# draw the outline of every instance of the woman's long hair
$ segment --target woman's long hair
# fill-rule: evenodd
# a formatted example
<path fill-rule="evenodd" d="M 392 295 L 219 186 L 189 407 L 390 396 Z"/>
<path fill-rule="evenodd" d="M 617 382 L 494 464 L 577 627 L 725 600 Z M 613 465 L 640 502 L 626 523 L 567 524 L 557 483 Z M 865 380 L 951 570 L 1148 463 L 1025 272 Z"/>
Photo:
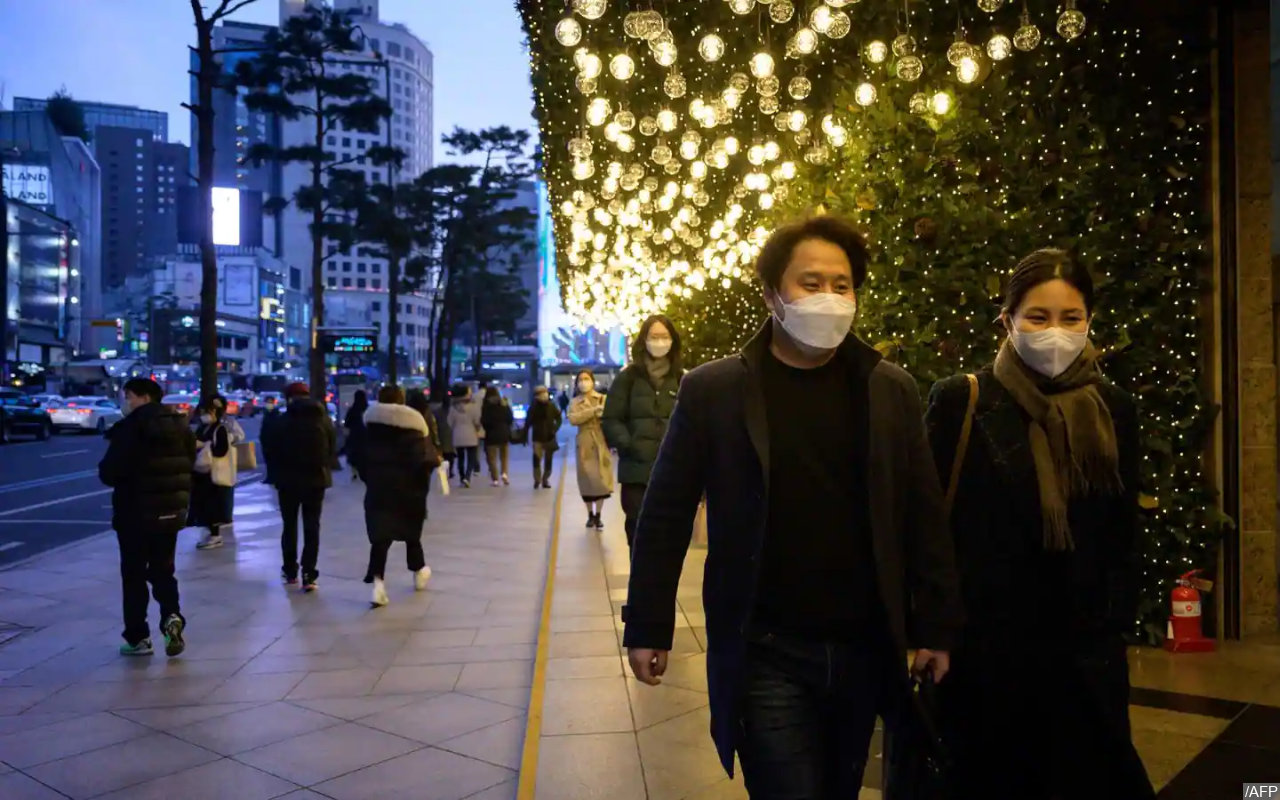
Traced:
<path fill-rule="evenodd" d="M 583 394 L 579 387 L 580 378 L 585 375 L 591 379 L 593 389 L 598 390 L 597 381 L 592 369 L 588 368 L 584 368 L 579 370 L 575 376 L 573 390 L 573 395 L 576 396 Z"/>
<path fill-rule="evenodd" d="M 369 405 L 368 396 L 366 390 L 357 390 L 354 395 L 353 400 L 351 405 L 351 409 L 359 413 L 361 413 L 367 409 Z"/>
<path fill-rule="evenodd" d="M 648 356 L 646 342 L 651 329 L 655 323 L 661 323 L 670 333 L 672 340 L 672 347 L 667 356 L 671 366 L 670 374 L 678 376 L 681 371 L 682 364 L 681 357 L 681 338 L 673 322 L 666 315 L 656 314 L 645 320 L 632 342 L 631 359 L 633 364 L 643 364 Z"/>

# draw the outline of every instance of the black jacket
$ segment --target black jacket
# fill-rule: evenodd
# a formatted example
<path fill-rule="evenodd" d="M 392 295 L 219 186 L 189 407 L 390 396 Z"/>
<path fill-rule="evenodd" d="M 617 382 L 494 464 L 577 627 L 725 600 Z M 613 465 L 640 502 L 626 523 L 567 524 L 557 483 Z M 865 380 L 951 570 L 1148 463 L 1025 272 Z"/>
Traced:
<path fill-rule="evenodd" d="M 269 415 L 264 421 L 260 436 L 266 468 L 266 482 L 286 491 L 305 491 L 332 487 L 332 465 L 337 453 L 336 431 L 324 406 L 309 397 L 291 400 L 285 411 Z"/>
<path fill-rule="evenodd" d="M 529 408 L 527 423 L 530 441 L 548 444 L 555 444 L 557 435 L 563 421 L 561 411 L 551 401 L 541 402 L 536 400 Z"/>
<path fill-rule="evenodd" d="M 624 610 L 624 645 L 669 650 L 673 642 L 677 588 L 699 501 L 706 492 L 708 547 L 703 587 L 708 643 L 707 664 L 713 735 L 725 770 L 732 772 L 747 633 L 754 608 L 760 556 L 768 518 L 769 433 L 760 375 L 772 332 L 767 324 L 739 355 L 705 365 L 686 375 L 648 484 L 635 539 L 627 604 Z M 949 651 L 962 623 L 953 553 L 943 514 L 943 497 L 925 433 L 919 389 L 912 377 L 851 335 L 836 356 L 842 359 L 875 359 L 866 386 L 870 422 L 866 490 L 878 589 L 891 635 L 905 657 L 909 645 Z M 804 398 L 796 398 L 797 413 L 803 413 Z"/>
<path fill-rule="evenodd" d="M 371 542 L 386 541 L 406 541 L 420 538 L 426 515 L 426 502 L 433 470 L 439 464 L 438 451 L 428 444 L 429 431 L 427 423 L 421 413 L 404 405 L 378 403 L 370 407 L 365 416 L 367 435 L 362 475 L 366 488 L 364 503 L 367 532 Z"/>
<path fill-rule="evenodd" d="M 361 472 L 363 468 L 363 459 L 366 436 L 366 428 L 364 416 L 369 406 L 360 407 L 352 406 L 345 416 L 344 423 L 347 433 L 344 446 L 348 462 L 357 472 Z"/>
<path fill-rule="evenodd" d="M 491 402 L 486 399 L 482 404 L 481 417 L 481 423 L 485 433 L 484 446 L 497 446 L 511 443 L 513 436 L 514 417 L 510 405 L 503 401 Z"/>
<path fill-rule="evenodd" d="M 644 366 L 634 362 L 624 369 L 613 382 L 606 397 L 602 426 L 607 442 L 618 454 L 618 482 L 624 484 L 647 484 L 675 404 L 682 374 L 674 371 L 663 378 L 658 386 L 654 386 Z"/>
<path fill-rule="evenodd" d="M 181 528 L 185 523 L 190 497 L 196 445 L 185 415 L 156 403 L 147 403 L 132 412 L 107 431 L 108 449 L 99 465 L 99 477 L 104 484 L 113 488 L 113 526 L 118 532 L 136 529 Z"/>

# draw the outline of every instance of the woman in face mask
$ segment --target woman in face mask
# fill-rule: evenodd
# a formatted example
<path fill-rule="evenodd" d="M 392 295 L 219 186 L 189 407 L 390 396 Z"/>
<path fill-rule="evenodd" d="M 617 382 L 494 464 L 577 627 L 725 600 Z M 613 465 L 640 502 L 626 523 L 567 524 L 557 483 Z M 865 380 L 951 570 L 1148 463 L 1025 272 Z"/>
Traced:
<path fill-rule="evenodd" d="M 612 460 L 601 424 L 605 406 L 605 396 L 597 392 L 593 371 L 584 368 L 576 377 L 576 391 L 567 412 L 569 422 L 578 428 L 576 440 L 577 476 L 579 490 L 588 512 L 587 528 L 603 531 L 602 510 L 604 501 L 611 496 L 614 486 Z"/>
<path fill-rule="evenodd" d="M 954 796 L 1018 797 L 1036 800 L 1098 792 L 1110 797 L 1151 798 L 1155 795 L 1129 737 L 1127 655 L 1122 634 L 1133 629 L 1137 611 L 1136 533 L 1139 515 L 1139 426 L 1133 398 L 1102 378 L 1098 353 L 1089 337 L 1095 292 L 1089 272 L 1062 250 L 1039 250 L 1020 261 L 1009 280 L 1001 320 L 1008 334 L 991 368 L 940 382 L 932 391 L 926 420 L 936 463 L 948 497 L 968 624 L 942 689 L 943 726 L 955 752 Z"/>
<path fill-rule="evenodd" d="M 602 422 L 607 442 L 619 455 L 618 481 L 621 485 L 621 495 L 628 545 L 632 543 L 641 506 L 651 470 L 673 409 L 682 375 L 680 341 L 676 328 L 666 316 L 654 315 L 645 321 L 633 342 L 630 364 L 618 376 L 611 386 L 605 406 Z"/>
<path fill-rule="evenodd" d="M 205 529 L 205 534 L 196 547 L 202 551 L 223 546 L 223 528 L 230 525 L 231 494 L 235 490 L 236 468 L 231 434 L 224 420 L 224 406 L 216 397 L 201 404 L 197 411 L 199 423 L 196 433 L 197 453 L 188 525 Z"/>

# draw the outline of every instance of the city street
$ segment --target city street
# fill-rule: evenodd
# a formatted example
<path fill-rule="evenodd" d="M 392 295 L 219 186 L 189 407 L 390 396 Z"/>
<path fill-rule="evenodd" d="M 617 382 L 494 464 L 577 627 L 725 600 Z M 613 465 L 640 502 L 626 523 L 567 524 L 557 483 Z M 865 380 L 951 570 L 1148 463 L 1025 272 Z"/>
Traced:
<path fill-rule="evenodd" d="M 109 530 L 111 515 L 110 490 L 98 481 L 97 466 L 106 448 L 106 441 L 97 435 L 71 432 L 58 435 L 44 442 L 22 440 L 0 447 L 0 567 L 48 550 Z M 241 421 L 249 440 L 257 440 L 261 417 Z M 256 473 L 241 474 L 241 482 L 257 480 Z"/>

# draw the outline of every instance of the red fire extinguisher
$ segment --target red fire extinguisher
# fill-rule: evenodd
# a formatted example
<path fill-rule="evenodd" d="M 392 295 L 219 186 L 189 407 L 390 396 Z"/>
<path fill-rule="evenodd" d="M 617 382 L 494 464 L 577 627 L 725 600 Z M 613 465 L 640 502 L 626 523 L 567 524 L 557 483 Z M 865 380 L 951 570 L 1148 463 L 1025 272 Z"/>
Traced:
<path fill-rule="evenodd" d="M 1202 607 L 1200 589 L 1208 591 L 1212 588 L 1212 583 L 1197 577 L 1202 570 L 1194 570 L 1181 576 L 1177 581 L 1171 595 L 1171 615 L 1169 619 L 1164 647 L 1171 652 L 1209 652 L 1214 650 L 1216 645 L 1215 641 L 1204 637 L 1202 631 Z"/>

